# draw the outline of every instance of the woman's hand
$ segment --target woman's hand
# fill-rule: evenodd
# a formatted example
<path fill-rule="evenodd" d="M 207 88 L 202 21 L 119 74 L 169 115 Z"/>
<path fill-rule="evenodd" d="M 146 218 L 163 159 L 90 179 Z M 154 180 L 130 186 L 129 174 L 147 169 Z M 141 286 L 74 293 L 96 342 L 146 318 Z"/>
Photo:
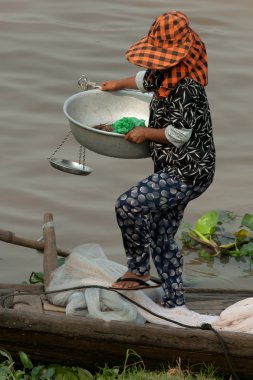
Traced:
<path fill-rule="evenodd" d="M 165 128 L 155 129 L 156 128 L 140 127 L 137 126 L 124 136 L 127 141 L 133 142 L 139 144 L 145 142 L 146 140 L 151 141 L 157 142 L 166 145 L 171 145 L 171 144 L 165 135 Z"/>
<path fill-rule="evenodd" d="M 146 135 L 145 137 L 146 128 L 144 127 L 139 127 L 137 126 L 125 135 L 125 139 L 130 142 L 133 142 L 139 144 L 144 143 L 142 142 L 146 141 Z"/>
<path fill-rule="evenodd" d="M 107 81 L 101 83 L 99 89 L 102 91 L 115 91 L 120 90 L 125 88 L 136 89 L 137 89 L 137 86 L 135 80 L 135 76 L 131 77 L 130 77 L 117 80 Z"/>
<path fill-rule="evenodd" d="M 106 81 L 101 83 L 99 89 L 102 91 L 114 91 L 122 89 L 120 82 L 121 81 L 115 80 L 111 80 L 113 81 Z"/>

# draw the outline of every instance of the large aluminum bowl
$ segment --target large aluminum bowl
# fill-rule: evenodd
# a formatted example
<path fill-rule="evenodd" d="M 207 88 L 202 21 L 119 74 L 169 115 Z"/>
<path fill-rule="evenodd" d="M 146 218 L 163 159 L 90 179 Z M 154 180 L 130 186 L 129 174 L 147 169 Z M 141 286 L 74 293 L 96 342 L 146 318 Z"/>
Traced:
<path fill-rule="evenodd" d="M 149 157 L 150 153 L 148 141 L 142 144 L 136 144 L 125 140 L 124 135 L 116 133 L 98 130 L 93 128 L 96 125 L 108 123 L 109 125 L 123 117 L 134 117 L 145 120 L 147 126 L 149 115 L 149 104 L 152 97 L 148 94 L 144 94 L 138 91 L 132 90 L 125 90 L 110 92 L 103 92 L 98 89 L 94 89 L 75 94 L 70 97 L 64 102 L 63 111 L 69 122 L 72 133 L 75 139 L 83 146 L 99 154 L 112 157 L 132 159 Z"/>

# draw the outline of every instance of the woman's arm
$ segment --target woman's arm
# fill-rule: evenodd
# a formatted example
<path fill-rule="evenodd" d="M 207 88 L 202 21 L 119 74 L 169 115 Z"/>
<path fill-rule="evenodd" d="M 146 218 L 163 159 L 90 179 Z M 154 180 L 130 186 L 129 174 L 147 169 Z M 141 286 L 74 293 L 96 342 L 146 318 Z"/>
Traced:
<path fill-rule="evenodd" d="M 145 140 L 158 142 L 164 144 L 170 144 L 169 140 L 166 137 L 165 133 L 165 129 L 157 129 L 140 127 L 136 127 L 125 135 L 125 139 L 132 142 L 137 143 L 143 143 Z M 115 91 L 120 90 L 125 88 L 134 89 L 139 89 L 136 82 L 136 75 L 131 77 L 125 78 L 117 80 L 107 81 L 101 83 L 99 89 L 102 91 Z M 142 78 L 143 80 L 143 73 Z"/>
<path fill-rule="evenodd" d="M 131 77 L 130 77 L 117 80 L 107 81 L 101 83 L 99 89 L 102 91 L 113 91 L 120 90 L 125 88 L 132 89 L 138 89 L 138 88 L 136 84 L 135 76 Z"/>
<path fill-rule="evenodd" d="M 142 127 L 136 127 L 133 129 L 125 135 L 125 139 L 128 141 L 133 142 L 139 144 L 144 142 L 145 141 L 153 141 L 164 144 L 170 144 L 169 140 L 166 137 L 165 132 L 165 128 L 158 129 Z"/>

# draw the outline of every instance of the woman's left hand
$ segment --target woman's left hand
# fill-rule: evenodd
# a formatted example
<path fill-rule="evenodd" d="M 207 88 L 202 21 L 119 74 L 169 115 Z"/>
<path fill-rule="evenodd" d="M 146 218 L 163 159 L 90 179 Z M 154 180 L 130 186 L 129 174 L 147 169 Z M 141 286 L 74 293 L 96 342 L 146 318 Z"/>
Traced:
<path fill-rule="evenodd" d="M 146 141 L 145 130 L 146 128 L 137 126 L 125 135 L 125 139 L 128 141 L 133 142 L 139 144 L 144 143 L 142 142 Z"/>

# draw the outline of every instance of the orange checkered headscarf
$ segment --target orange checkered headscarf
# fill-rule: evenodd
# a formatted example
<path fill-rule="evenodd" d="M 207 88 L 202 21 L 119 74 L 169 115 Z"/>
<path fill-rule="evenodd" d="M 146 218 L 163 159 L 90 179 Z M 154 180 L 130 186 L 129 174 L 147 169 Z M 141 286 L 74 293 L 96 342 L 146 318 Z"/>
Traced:
<path fill-rule="evenodd" d="M 150 70 L 150 74 L 148 80 L 152 80 L 152 75 L 155 70 L 159 70 L 164 71 L 164 78 L 160 88 L 157 91 L 157 96 L 166 97 L 172 89 L 176 86 L 179 81 L 185 77 L 189 77 L 201 84 L 205 86 L 208 80 L 207 75 L 207 56 L 205 46 L 197 34 L 189 26 L 188 17 L 179 11 L 170 11 L 160 16 L 155 20 L 150 29 L 148 35 L 135 43 L 130 47 L 125 56 L 130 63 L 143 67 Z"/>

